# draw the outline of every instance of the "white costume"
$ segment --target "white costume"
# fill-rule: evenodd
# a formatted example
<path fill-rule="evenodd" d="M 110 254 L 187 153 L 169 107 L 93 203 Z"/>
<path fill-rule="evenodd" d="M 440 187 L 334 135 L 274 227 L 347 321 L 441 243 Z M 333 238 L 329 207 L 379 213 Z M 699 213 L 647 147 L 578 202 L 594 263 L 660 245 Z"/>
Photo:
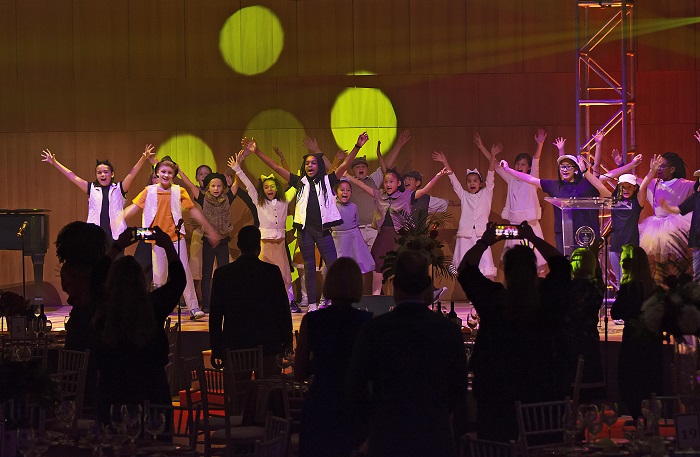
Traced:
<path fill-rule="evenodd" d="M 453 188 L 461 202 L 461 212 L 452 264 L 457 268 L 466 252 L 472 247 L 485 231 L 490 216 L 494 187 L 494 171 L 488 171 L 486 179 L 486 187 L 474 194 L 464 190 L 457 177 L 453 174 L 449 175 Z M 494 277 L 497 273 L 490 246 L 482 256 L 478 267 L 485 277 Z"/>

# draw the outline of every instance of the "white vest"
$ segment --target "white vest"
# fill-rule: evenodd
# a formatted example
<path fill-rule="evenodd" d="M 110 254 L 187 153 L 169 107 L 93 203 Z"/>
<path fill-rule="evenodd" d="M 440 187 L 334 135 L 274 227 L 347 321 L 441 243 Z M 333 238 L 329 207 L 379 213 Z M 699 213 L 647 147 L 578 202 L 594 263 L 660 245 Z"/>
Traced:
<path fill-rule="evenodd" d="M 122 211 L 126 200 L 122 193 L 121 182 L 111 184 L 108 191 L 109 207 L 109 215 L 112 238 L 116 240 L 122 232 L 126 230 L 127 226 L 126 222 L 122 219 L 119 224 L 117 221 Z M 102 206 L 103 196 L 102 187 L 91 182 L 88 203 L 88 211 L 87 222 L 100 226 L 100 217 Z"/>
<path fill-rule="evenodd" d="M 336 205 L 336 200 L 327 175 L 323 177 L 320 183 L 314 183 L 318 199 L 321 216 L 322 228 L 328 228 L 333 225 L 337 225 L 338 221 L 342 221 L 342 219 Z M 302 229 L 306 227 L 306 223 L 307 207 L 310 189 L 308 178 L 305 176 L 300 179 L 303 185 L 301 191 L 297 195 L 297 199 L 294 217 L 294 223 L 300 225 Z M 320 186 L 325 186 L 326 190 L 326 194 L 328 198 L 324 199 Z"/>
<path fill-rule="evenodd" d="M 148 185 L 142 218 L 143 227 L 150 227 L 155 217 L 157 210 L 157 195 L 159 184 Z M 180 186 L 174 184 L 170 186 L 171 200 L 171 212 L 175 225 L 182 217 L 182 209 L 180 200 L 181 196 L 181 190 Z M 184 235 L 185 233 L 184 224 L 180 231 Z"/>

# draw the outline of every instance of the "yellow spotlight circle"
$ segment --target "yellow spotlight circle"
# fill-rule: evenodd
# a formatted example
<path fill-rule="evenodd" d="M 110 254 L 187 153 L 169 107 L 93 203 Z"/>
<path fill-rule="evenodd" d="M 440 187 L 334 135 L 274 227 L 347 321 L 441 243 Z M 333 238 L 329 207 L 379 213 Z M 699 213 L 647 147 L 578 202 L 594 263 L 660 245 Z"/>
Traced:
<path fill-rule="evenodd" d="M 196 176 L 196 170 L 199 165 L 205 164 L 211 167 L 212 171 L 217 171 L 217 166 L 212 152 L 209 146 L 201 139 L 193 135 L 187 134 L 173 136 L 159 146 L 156 155 L 159 160 L 166 155 L 171 157 L 193 182 L 195 182 Z"/>
<path fill-rule="evenodd" d="M 392 104 L 388 97 L 380 90 L 375 88 L 347 88 L 337 97 L 331 112 L 331 128 L 335 139 L 341 149 L 351 149 L 356 142 L 359 135 L 363 131 L 367 131 L 372 145 L 376 146 L 376 141 L 379 140 L 383 143 L 382 150 L 391 146 L 396 137 L 397 123 L 397 118 Z"/>
<path fill-rule="evenodd" d="M 293 173 L 297 173 L 303 155 L 308 153 L 302 142 L 306 135 L 304 127 L 300 121 L 292 114 L 282 109 L 271 109 L 259 113 L 247 123 L 244 135 L 249 138 L 254 138 L 262 151 L 276 160 L 278 159 L 273 147 L 278 147 L 288 162 Z M 258 176 L 262 174 L 268 175 L 271 171 L 258 159 L 252 157 L 245 160 L 248 170 Z M 324 151 L 331 159 L 336 151 Z"/>
<path fill-rule="evenodd" d="M 284 33 L 281 23 L 277 17 L 270 9 L 260 6 L 249 6 L 241 9 L 229 17 L 220 31 L 219 46 L 220 52 L 226 64 L 236 72 L 245 75 L 251 75 L 260 74 L 266 71 L 276 63 L 284 46 Z"/>

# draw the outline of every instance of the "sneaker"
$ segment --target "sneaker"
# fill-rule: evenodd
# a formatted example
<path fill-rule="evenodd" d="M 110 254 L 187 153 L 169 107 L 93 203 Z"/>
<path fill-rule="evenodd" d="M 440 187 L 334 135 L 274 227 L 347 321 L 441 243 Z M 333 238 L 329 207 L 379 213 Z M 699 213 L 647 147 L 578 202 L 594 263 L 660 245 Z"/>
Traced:
<path fill-rule="evenodd" d="M 433 302 L 435 302 L 439 300 L 441 296 L 447 289 L 447 287 L 441 287 L 443 288 L 435 289 L 433 292 Z"/>
<path fill-rule="evenodd" d="M 199 309 L 194 309 L 190 311 L 190 320 L 196 320 L 201 319 L 205 317 L 205 313 Z"/>
<path fill-rule="evenodd" d="M 291 313 L 301 313 L 302 311 L 294 300 L 293 300 L 289 303 Z"/>
<path fill-rule="evenodd" d="M 624 320 L 620 319 L 616 319 L 612 321 L 614 322 L 613 323 L 617 325 L 624 325 Z"/>
<path fill-rule="evenodd" d="M 308 306 L 307 312 L 312 312 L 317 310 L 317 306 L 316 303 L 310 303 Z"/>

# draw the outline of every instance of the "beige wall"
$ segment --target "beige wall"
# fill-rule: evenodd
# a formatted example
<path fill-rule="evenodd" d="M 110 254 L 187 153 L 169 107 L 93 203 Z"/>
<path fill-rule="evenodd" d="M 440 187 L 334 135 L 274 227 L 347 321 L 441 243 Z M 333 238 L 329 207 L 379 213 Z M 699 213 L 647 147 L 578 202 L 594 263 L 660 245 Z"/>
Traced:
<path fill-rule="evenodd" d="M 549 143 L 557 136 L 569 137 L 573 152 L 574 118 L 574 0 L 265 0 L 257 2 L 217 0 L 0 0 L 0 208 L 30 207 L 51 209 L 51 240 L 66 222 L 86 219 L 86 197 L 54 169 L 40 161 L 40 150 L 49 147 L 64 164 L 86 179 L 94 175 L 94 158 L 108 158 L 117 167 L 117 178 L 123 178 L 147 143 L 159 144 L 178 133 L 199 135 L 212 149 L 221 168 L 229 154 L 235 150 L 249 120 L 263 110 L 281 108 L 294 114 L 309 134 L 317 137 L 326 150 L 336 149 L 329 125 L 329 112 L 335 97 L 346 87 L 358 84 L 380 87 L 393 101 L 400 129 L 411 128 L 413 138 L 398 161 L 399 169 L 416 168 L 428 175 L 438 170 L 428 155 L 434 149 L 444 150 L 457 170 L 488 166 L 471 142 L 473 133 L 479 131 L 487 144 L 503 142 L 505 159 L 534 148 L 533 135 L 539 126 L 549 131 L 542 164 L 542 177 L 553 177 L 555 148 Z M 696 26 L 692 25 L 642 35 L 639 39 L 637 135 L 639 150 L 647 155 L 640 174 L 647 171 L 649 154 L 670 150 L 682 153 L 691 171 L 697 168 L 698 146 L 692 135 L 697 127 L 698 84 Z M 285 31 L 285 49 L 277 63 L 264 75 L 249 77 L 237 75 L 225 65 L 218 52 L 218 32 L 225 19 L 243 6 L 263 4 L 278 14 Z M 639 22 L 700 16 L 700 0 L 659 0 L 639 3 Z M 18 254 L 0 251 L 0 285 L 22 281 Z M 48 252 L 44 276 L 59 289 L 54 246 Z M 497 180 L 492 217 L 498 218 L 504 201 L 505 185 Z M 451 198 L 452 192 L 446 179 L 438 184 L 434 194 Z M 551 235 L 552 209 L 543 203 L 545 232 Z M 246 164 L 254 174 L 267 171 L 255 157 Z M 361 80 L 346 75 L 358 69 L 378 74 Z M 300 147 L 289 151 L 291 165 L 298 163 L 304 151 Z M 136 180 L 132 197 L 149 175 L 144 169 Z M 619 133 L 607 139 L 606 150 L 618 144 Z M 260 132 L 275 139 L 277 131 Z"/>

